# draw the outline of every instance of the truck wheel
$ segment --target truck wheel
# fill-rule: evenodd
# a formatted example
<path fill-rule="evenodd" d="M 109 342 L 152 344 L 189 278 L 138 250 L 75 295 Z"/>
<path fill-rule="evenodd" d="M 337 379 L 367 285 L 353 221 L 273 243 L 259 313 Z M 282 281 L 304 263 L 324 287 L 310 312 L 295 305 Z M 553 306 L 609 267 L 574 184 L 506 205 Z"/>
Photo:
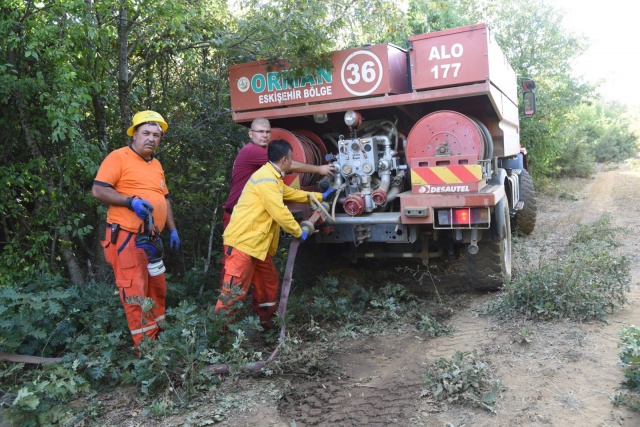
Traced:
<path fill-rule="evenodd" d="M 533 181 L 528 171 L 523 170 L 520 176 L 522 184 L 521 187 L 521 197 L 524 202 L 524 206 L 522 210 L 517 212 L 515 218 L 515 227 L 527 236 L 532 233 L 535 227 L 537 215 L 537 206 L 535 190 Z"/>
<path fill-rule="evenodd" d="M 496 290 L 504 285 L 509 283 L 511 279 L 511 230 L 508 203 L 503 203 L 504 226 L 506 229 L 503 234 L 505 236 L 502 240 L 494 241 L 480 241 L 478 244 L 478 253 L 474 255 L 467 254 L 467 267 L 469 280 L 472 287 L 477 290 L 484 291 L 489 291 Z"/>

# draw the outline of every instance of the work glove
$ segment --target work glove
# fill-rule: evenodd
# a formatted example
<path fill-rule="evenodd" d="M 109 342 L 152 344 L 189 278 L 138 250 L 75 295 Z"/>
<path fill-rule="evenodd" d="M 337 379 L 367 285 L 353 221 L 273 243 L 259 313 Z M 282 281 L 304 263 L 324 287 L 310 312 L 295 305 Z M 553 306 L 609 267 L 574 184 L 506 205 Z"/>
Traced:
<path fill-rule="evenodd" d="M 300 237 L 300 241 L 303 242 L 308 238 L 308 236 L 314 232 L 314 226 L 311 222 L 307 221 L 303 221 L 300 225 L 301 227 L 302 233 Z"/>
<path fill-rule="evenodd" d="M 336 193 L 336 189 L 332 187 L 322 193 L 322 201 L 324 202 L 331 203 Z"/>
<path fill-rule="evenodd" d="M 142 199 L 138 198 L 127 198 L 127 207 L 136 213 L 137 216 L 141 219 L 147 219 L 149 215 L 153 210 L 153 206 L 148 202 Z"/>
<path fill-rule="evenodd" d="M 169 242 L 170 249 L 174 251 L 178 251 L 180 247 L 180 239 L 178 233 L 176 229 L 171 229 L 170 232 Z"/>

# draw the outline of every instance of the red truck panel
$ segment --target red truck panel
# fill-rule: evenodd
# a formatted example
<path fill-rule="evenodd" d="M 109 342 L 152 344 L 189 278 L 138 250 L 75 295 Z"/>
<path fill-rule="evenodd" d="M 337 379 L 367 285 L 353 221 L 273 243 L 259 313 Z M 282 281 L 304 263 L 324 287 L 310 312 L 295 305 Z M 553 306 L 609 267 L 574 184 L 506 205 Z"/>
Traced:
<path fill-rule="evenodd" d="M 289 67 L 275 68 L 267 71 L 267 61 L 262 61 L 230 66 L 231 107 L 234 112 L 264 109 L 285 106 L 289 106 L 389 94 L 405 93 L 409 91 L 406 58 L 406 51 L 388 43 L 363 48 L 351 49 L 332 53 L 333 72 L 319 68 L 317 75 L 300 78 L 291 83 L 287 83 L 280 77 L 278 72 Z"/>
<path fill-rule="evenodd" d="M 410 51 L 412 89 L 418 91 L 450 86 L 465 85 L 489 80 L 517 106 L 517 99 L 516 76 L 485 24 L 474 25 L 432 33 L 409 37 L 412 47 Z"/>

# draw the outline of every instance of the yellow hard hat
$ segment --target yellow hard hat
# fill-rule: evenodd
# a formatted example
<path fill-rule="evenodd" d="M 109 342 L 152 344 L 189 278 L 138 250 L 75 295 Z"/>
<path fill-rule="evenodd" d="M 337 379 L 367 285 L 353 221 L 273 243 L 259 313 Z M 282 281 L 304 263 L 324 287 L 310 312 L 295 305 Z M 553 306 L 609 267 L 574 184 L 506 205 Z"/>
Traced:
<path fill-rule="evenodd" d="M 142 111 L 135 114 L 132 121 L 132 126 L 126 131 L 127 135 L 132 136 L 136 127 L 144 123 L 149 122 L 153 122 L 158 123 L 164 132 L 166 132 L 168 128 L 168 125 L 160 114 L 154 111 L 146 110 L 147 111 Z"/>

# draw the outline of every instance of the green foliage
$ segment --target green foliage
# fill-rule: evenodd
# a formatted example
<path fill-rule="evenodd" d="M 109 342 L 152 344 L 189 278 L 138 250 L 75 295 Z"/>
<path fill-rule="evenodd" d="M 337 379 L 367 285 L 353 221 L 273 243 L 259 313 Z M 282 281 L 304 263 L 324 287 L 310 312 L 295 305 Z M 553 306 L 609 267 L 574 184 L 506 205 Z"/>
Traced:
<path fill-rule="evenodd" d="M 67 288 L 68 284 L 60 275 L 54 276 L 42 275 L 39 282 L 35 280 L 22 286 L 0 288 L 0 337 L 0 348 L 1 352 L 32 354 L 47 356 L 55 355 L 64 347 L 67 338 L 75 332 L 76 328 L 70 318 L 76 309 L 73 305 L 78 298 L 77 290 Z"/>
<path fill-rule="evenodd" d="M 597 121 L 599 131 L 596 138 L 593 147 L 594 155 L 597 162 L 620 162 L 636 156 L 640 147 L 637 131 L 632 130 L 633 121 L 629 111 L 626 106 L 616 103 L 612 103 L 607 105 L 602 105 L 598 111 L 600 114 Z"/>
<path fill-rule="evenodd" d="M 622 350 L 619 354 L 619 361 L 618 365 L 622 367 L 624 372 L 625 378 L 623 385 L 626 390 L 619 391 L 609 398 L 615 406 L 624 405 L 636 411 L 640 411 L 640 329 L 633 325 L 629 325 L 616 332 L 620 340 L 618 347 Z"/>
<path fill-rule="evenodd" d="M 148 404 L 149 415 L 159 416 L 166 411 L 173 411 L 187 404 L 196 394 L 208 391 L 217 384 L 220 378 L 205 368 L 212 364 L 227 364 L 233 374 L 243 365 L 261 359 L 263 355 L 248 348 L 248 342 L 260 327 L 257 318 L 251 317 L 232 325 L 227 323 L 231 320 L 214 312 L 212 307 L 205 310 L 185 301 L 167 311 L 167 324 L 157 340 L 143 340 L 136 355 L 131 349 L 131 339 L 119 300 L 113 293 L 113 285 L 92 285 L 82 290 L 71 287 L 69 293 L 60 296 L 58 290 L 52 289 L 49 295 L 34 295 L 4 288 L 3 305 L 10 308 L 0 313 L 0 322 L 3 326 L 2 336 L 6 338 L 2 351 L 44 355 L 64 354 L 62 363 L 41 365 L 36 370 L 20 365 L 0 365 L 0 387 L 12 396 L 15 401 L 6 415 L 20 425 L 49 425 L 68 422 L 73 418 L 91 417 L 83 411 L 97 411 L 92 407 L 70 406 L 65 403 L 102 389 L 120 384 L 135 384 Z M 37 323 L 40 329 L 27 333 L 12 326 L 11 319 L 17 316 L 16 325 L 26 324 L 25 314 L 17 310 L 20 300 L 30 319 L 48 318 Z M 221 336 L 220 331 L 226 328 L 232 332 Z"/>
<path fill-rule="evenodd" d="M 613 251 L 617 245 L 616 235 L 623 231 L 612 226 L 609 215 L 605 215 L 595 222 L 587 225 L 579 225 L 576 232 L 562 253 L 556 260 L 541 260 L 539 267 L 515 277 L 509 285 L 505 286 L 498 298 L 485 304 L 485 312 L 504 318 L 511 318 L 521 316 L 546 320 L 550 319 L 567 318 L 578 320 L 597 319 L 606 320 L 606 314 L 617 310 L 628 301 L 626 294 L 630 289 L 630 260 L 623 256 L 616 256 Z"/>
<path fill-rule="evenodd" d="M 628 388 L 635 391 L 640 391 L 640 329 L 632 325 L 625 327 L 617 333 L 620 339 L 619 348 L 621 348 L 619 355 L 620 360 L 619 365 L 623 367 L 626 380 L 623 384 Z"/>
<path fill-rule="evenodd" d="M 587 143 L 576 141 L 571 145 L 567 144 L 562 152 L 558 157 L 554 175 L 561 177 L 574 177 L 587 178 L 593 175 L 595 171 L 595 157 L 592 149 Z"/>
<path fill-rule="evenodd" d="M 60 402 L 68 402 L 79 394 L 89 391 L 89 384 L 77 370 L 78 363 L 55 365 L 34 373 L 32 380 L 19 390 L 11 408 L 5 412 L 9 420 L 15 425 L 26 426 L 59 425 L 68 423 L 74 415 L 74 409 L 66 405 L 60 405 Z"/>
<path fill-rule="evenodd" d="M 318 284 L 312 288 L 310 293 L 305 293 L 297 300 L 293 298 L 297 306 L 303 307 L 308 316 L 318 320 L 343 319 L 353 316 L 355 312 L 362 312 L 370 298 L 370 293 L 357 284 L 352 284 L 345 290 L 340 289 L 340 281 L 335 276 L 323 276 L 318 279 Z"/>
<path fill-rule="evenodd" d="M 400 27 L 393 36 L 393 38 L 379 40 L 382 42 L 390 42 L 402 47 L 407 47 L 409 37 L 422 34 L 453 28 L 474 23 L 466 17 L 462 15 L 456 0 L 435 1 L 409 0 L 406 14 L 399 22 Z"/>
<path fill-rule="evenodd" d="M 469 402 L 476 406 L 481 407 L 491 412 L 495 412 L 494 405 L 501 386 L 500 380 L 493 378 L 487 364 L 478 358 L 477 351 L 468 352 L 456 351 L 450 360 L 441 357 L 431 365 L 427 373 L 423 375 L 424 388 L 422 396 L 429 395 L 439 401 L 454 402 Z"/>
<path fill-rule="evenodd" d="M 565 127 L 562 133 L 558 134 L 565 148 L 558 156 L 558 164 L 555 168 L 554 176 L 564 176 L 589 177 L 594 173 L 594 162 L 619 162 L 634 156 L 638 149 L 638 137 L 630 130 L 631 122 L 626 107 L 614 103 L 607 106 L 600 101 L 588 104 L 582 104 L 573 109 L 571 113 L 566 115 Z"/>
<path fill-rule="evenodd" d="M 391 321 L 400 319 L 405 307 L 404 307 L 402 303 L 410 303 L 411 301 L 415 301 L 415 297 L 408 292 L 402 285 L 396 284 L 388 284 L 380 290 L 377 294 L 373 296 L 370 302 L 371 307 L 381 310 L 382 315 L 382 319 Z"/>
<path fill-rule="evenodd" d="M 434 316 L 427 314 L 422 314 L 416 328 L 430 337 L 447 336 L 453 332 L 451 326 L 442 325 Z"/>
<path fill-rule="evenodd" d="M 415 325 L 416 329 L 431 337 L 450 334 L 450 327 L 443 325 L 433 316 L 427 313 L 430 305 L 409 292 L 404 286 L 391 283 L 376 289 L 365 289 L 355 282 L 344 285 L 335 276 L 319 277 L 318 283 L 308 291 L 299 296 L 291 295 L 288 317 L 309 317 L 312 329 L 318 319 L 325 324 L 336 323 L 340 327 L 339 335 L 353 337 L 361 333 L 368 334 L 382 331 L 409 323 Z"/>

